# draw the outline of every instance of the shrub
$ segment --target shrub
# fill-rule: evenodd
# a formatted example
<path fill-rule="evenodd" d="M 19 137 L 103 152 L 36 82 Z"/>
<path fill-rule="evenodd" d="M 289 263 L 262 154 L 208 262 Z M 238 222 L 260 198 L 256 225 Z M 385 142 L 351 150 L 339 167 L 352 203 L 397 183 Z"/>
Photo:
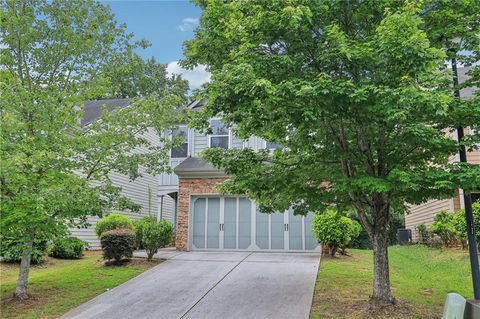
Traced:
<path fill-rule="evenodd" d="M 54 240 L 50 248 L 49 255 L 52 257 L 63 259 L 78 259 L 82 257 L 85 249 L 85 243 L 81 240 L 77 238 L 73 237 L 67 238 L 58 238 Z"/>
<path fill-rule="evenodd" d="M 109 260 L 114 259 L 118 262 L 125 258 L 131 258 L 136 245 L 135 239 L 135 235 L 131 229 L 125 228 L 119 228 L 103 232 L 101 236 L 101 245 L 103 253 L 103 258 Z"/>
<path fill-rule="evenodd" d="M 438 236 L 441 240 L 444 246 L 451 246 L 455 244 L 457 239 L 458 234 L 455 225 L 454 220 L 454 216 L 452 213 L 444 212 L 438 212 L 434 218 L 434 221 L 431 227 L 431 231 Z"/>
<path fill-rule="evenodd" d="M 466 249 L 467 245 L 467 228 L 465 214 L 465 210 L 463 209 L 456 212 L 453 217 L 453 221 L 455 229 L 462 244 L 462 248 Z M 480 203 L 476 202 L 472 205 L 473 216 L 474 218 L 474 224 L 476 235 L 477 244 L 478 244 L 480 248 Z"/>
<path fill-rule="evenodd" d="M 431 231 L 429 230 L 425 224 L 421 224 L 415 227 L 418 233 L 419 244 L 420 243 L 425 245 L 429 245 L 431 243 L 432 235 Z"/>
<path fill-rule="evenodd" d="M 141 242 L 140 246 L 146 249 L 147 253 L 148 261 L 152 259 L 154 254 L 158 252 L 158 249 L 162 248 L 166 246 L 171 243 L 173 231 L 173 225 L 169 222 L 165 220 L 157 221 L 155 217 L 147 217 L 137 222 L 136 232 L 137 240 Z"/>
<path fill-rule="evenodd" d="M 114 213 L 105 217 L 98 221 L 95 227 L 95 231 L 96 235 L 100 238 L 103 233 L 111 230 L 120 228 L 127 229 L 133 229 L 133 224 L 130 218 L 124 215 L 116 213 Z"/>
<path fill-rule="evenodd" d="M 145 249 L 145 247 L 143 245 L 142 239 L 145 226 L 146 226 L 146 223 L 149 217 L 143 217 L 143 218 L 133 221 L 133 228 L 136 238 L 137 249 Z"/>
<path fill-rule="evenodd" d="M 0 255 L 3 261 L 7 263 L 13 263 L 20 262 L 22 257 L 23 247 L 23 243 L 16 238 L 9 236 L 2 236 L 0 240 L 1 240 L 0 251 Z M 31 264 L 38 264 L 44 261 L 44 257 L 47 251 L 48 245 L 48 241 L 43 238 L 39 238 L 34 240 L 33 249 L 31 255 Z"/>
<path fill-rule="evenodd" d="M 321 243 L 329 246 L 332 257 L 339 248 L 344 249 L 352 239 L 357 237 L 360 233 L 362 228 L 359 223 L 347 217 L 343 216 L 336 210 L 329 209 L 324 212 L 315 214 L 312 221 L 312 230 L 315 236 Z"/>

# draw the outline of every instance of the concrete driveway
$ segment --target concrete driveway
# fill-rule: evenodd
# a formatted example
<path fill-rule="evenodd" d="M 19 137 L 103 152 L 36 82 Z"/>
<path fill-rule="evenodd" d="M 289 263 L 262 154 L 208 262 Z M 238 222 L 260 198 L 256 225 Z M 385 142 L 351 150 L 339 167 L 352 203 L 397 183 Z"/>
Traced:
<path fill-rule="evenodd" d="M 166 251 L 157 256 L 168 260 L 131 280 L 95 298 L 64 315 L 62 318 L 137 318 L 263 318 L 308 318 L 320 257 L 320 253 L 262 253 L 240 252 L 184 252 Z"/>

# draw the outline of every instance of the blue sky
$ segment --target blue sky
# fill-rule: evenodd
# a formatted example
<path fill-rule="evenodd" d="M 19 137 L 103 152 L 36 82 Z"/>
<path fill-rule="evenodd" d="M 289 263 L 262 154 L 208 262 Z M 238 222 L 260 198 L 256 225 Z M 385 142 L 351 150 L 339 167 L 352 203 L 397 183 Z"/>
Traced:
<path fill-rule="evenodd" d="M 127 24 L 127 30 L 135 35 L 135 39 L 147 39 L 151 44 L 150 48 L 137 52 L 146 58 L 153 56 L 161 63 L 168 64 L 167 70 L 171 73 L 181 73 L 190 83 L 191 89 L 194 89 L 209 79 L 209 75 L 203 67 L 199 67 L 194 70 L 185 70 L 179 67 L 177 62 L 183 57 L 182 46 L 183 41 L 193 38 L 193 30 L 197 26 L 201 11 L 198 7 L 188 1 L 179 0 L 137 1 L 113 1 L 101 1 L 109 5 L 114 13 L 118 22 Z"/>

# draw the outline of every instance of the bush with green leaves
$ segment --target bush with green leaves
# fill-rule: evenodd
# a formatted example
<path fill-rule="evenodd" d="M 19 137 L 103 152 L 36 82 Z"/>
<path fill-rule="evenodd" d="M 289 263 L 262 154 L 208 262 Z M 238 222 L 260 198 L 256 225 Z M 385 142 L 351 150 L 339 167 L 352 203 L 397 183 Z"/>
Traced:
<path fill-rule="evenodd" d="M 81 240 L 77 238 L 73 237 L 66 238 L 58 238 L 53 241 L 50 247 L 49 252 L 49 256 L 62 259 L 78 259 L 82 257 L 84 253 L 85 247 L 85 243 Z"/>
<path fill-rule="evenodd" d="M 136 240 L 134 232 L 130 229 L 126 228 L 118 228 L 106 231 L 102 233 L 100 240 L 103 253 L 103 258 L 107 260 L 115 259 L 116 262 L 120 262 L 121 260 L 125 258 L 129 259 L 133 256 L 133 252 L 136 246 Z"/>
<path fill-rule="evenodd" d="M 144 229 L 146 224 L 146 220 L 150 217 L 143 217 L 143 218 L 136 220 L 133 221 L 133 229 L 136 237 L 137 249 L 143 249 L 145 248 L 143 245 L 142 240 Z"/>
<path fill-rule="evenodd" d="M 95 234 L 100 238 L 103 233 L 110 230 L 122 228 L 127 229 L 133 230 L 133 224 L 132 220 L 128 217 L 124 215 L 117 213 L 113 213 L 103 218 L 96 223 L 95 230 Z"/>
<path fill-rule="evenodd" d="M 2 257 L 2 261 L 8 263 L 15 263 L 20 262 L 22 258 L 22 254 L 24 247 L 21 241 L 19 241 L 18 237 L 6 236 L 1 236 L 0 239 L 1 243 L 0 248 L 0 256 Z M 34 240 L 33 248 L 31 254 L 31 264 L 37 264 L 42 263 L 48 249 L 48 241 L 43 238 L 38 238 Z"/>
<path fill-rule="evenodd" d="M 467 227 L 466 223 L 465 210 L 461 209 L 454 214 L 453 219 L 454 226 L 457 232 L 457 234 L 462 244 L 462 247 L 465 248 L 467 247 Z M 472 206 L 474 221 L 475 233 L 478 247 L 480 248 L 480 203 L 474 202 Z"/>
<path fill-rule="evenodd" d="M 438 212 L 434 218 L 434 221 L 431 227 L 432 233 L 438 236 L 441 240 L 444 246 L 448 246 L 447 247 L 455 245 L 457 243 L 458 233 L 455 226 L 454 219 L 454 214 L 447 212 Z"/>
<path fill-rule="evenodd" d="M 425 245 L 429 245 L 431 242 L 432 237 L 432 233 L 428 227 L 424 224 L 423 223 L 421 224 L 416 226 L 416 229 L 418 233 L 418 239 L 419 243 Z"/>
<path fill-rule="evenodd" d="M 168 221 L 164 220 L 149 222 L 147 226 L 144 230 L 144 233 L 142 239 L 142 243 L 147 251 L 149 261 L 153 256 L 159 249 L 168 246 L 172 242 L 173 228 L 173 224 Z"/>
<path fill-rule="evenodd" d="M 351 240 L 359 236 L 362 228 L 359 223 L 343 215 L 337 211 L 332 209 L 328 209 L 321 213 L 317 213 L 313 216 L 312 223 L 312 230 L 315 237 L 323 244 L 329 246 L 331 255 L 334 256 L 337 250 L 340 248 L 344 251 L 345 247 L 349 244 Z"/>

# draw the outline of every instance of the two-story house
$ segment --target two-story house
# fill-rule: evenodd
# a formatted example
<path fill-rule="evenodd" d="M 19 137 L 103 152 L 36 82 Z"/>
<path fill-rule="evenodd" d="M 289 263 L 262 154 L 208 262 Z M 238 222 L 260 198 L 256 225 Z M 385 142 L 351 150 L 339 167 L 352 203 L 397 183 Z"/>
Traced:
<path fill-rule="evenodd" d="M 269 214 L 260 213 L 254 203 L 244 196 L 219 194 L 215 187 L 227 178 L 225 174 L 200 159 L 200 151 L 209 147 L 265 149 L 273 149 L 279 146 L 257 137 L 242 140 L 234 136 L 231 131 L 222 124 L 219 118 L 211 118 L 212 135 L 205 135 L 181 123 L 173 133 L 171 138 L 183 138 L 183 144 L 170 151 L 170 166 L 175 169 L 173 174 L 165 173 L 155 177 L 144 172 L 142 177 L 132 181 L 127 177 L 113 172 L 110 176 L 114 184 L 122 187 L 122 193 L 143 207 L 139 213 L 121 212 L 135 219 L 148 215 L 149 191 L 158 199 L 151 201 L 150 213 L 155 212 L 157 218 L 169 220 L 176 226 L 176 247 L 180 250 L 231 250 L 299 251 L 319 249 L 318 244 L 311 231 L 311 213 L 307 216 L 295 216 L 292 211 Z M 90 101 L 85 103 L 85 117 L 82 124 L 87 124 L 98 119 L 101 113 L 101 106 L 106 105 L 109 109 L 128 106 L 128 99 Z M 71 229 L 71 234 L 87 242 L 94 248 L 99 248 L 99 242 L 93 232 L 97 217 L 92 217 L 88 220 L 91 226 L 86 229 Z M 159 139 L 153 131 L 145 133 L 145 137 L 152 143 L 159 144 Z M 194 110 L 203 107 L 202 101 L 191 102 L 187 107 Z"/>
<path fill-rule="evenodd" d="M 202 160 L 199 156 L 202 150 L 209 147 L 266 149 L 275 149 L 277 145 L 256 137 L 251 137 L 245 141 L 234 136 L 231 130 L 224 126 L 218 118 L 211 118 L 210 123 L 212 135 L 206 135 L 184 125 L 180 125 L 174 135 L 182 137 L 185 143 L 171 151 L 171 165 L 174 169 L 174 174 L 164 174 L 160 177 L 159 192 L 159 198 L 170 198 L 175 200 L 176 247 L 180 250 L 208 250 L 217 249 L 230 250 L 301 251 L 318 249 L 318 244 L 311 231 L 311 213 L 307 216 L 295 216 L 292 210 L 270 214 L 260 213 L 254 202 L 244 196 L 219 194 L 215 186 L 224 181 L 227 177 L 224 172 L 218 170 Z M 194 110 L 203 107 L 202 101 L 191 102 L 188 108 Z"/>

